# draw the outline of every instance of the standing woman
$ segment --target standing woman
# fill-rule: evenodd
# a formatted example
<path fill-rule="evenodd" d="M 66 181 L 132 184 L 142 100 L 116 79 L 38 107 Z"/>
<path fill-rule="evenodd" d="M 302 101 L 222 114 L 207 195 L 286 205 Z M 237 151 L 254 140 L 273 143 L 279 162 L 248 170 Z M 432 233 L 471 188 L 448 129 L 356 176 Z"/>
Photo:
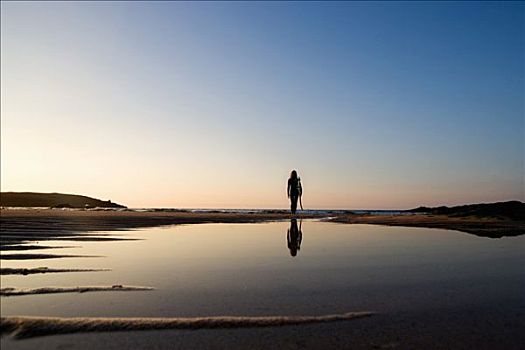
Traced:
<path fill-rule="evenodd" d="M 297 202 L 300 196 L 302 196 L 302 187 L 300 179 L 297 174 L 296 170 L 293 170 L 288 181 L 287 191 L 288 197 L 291 201 L 291 213 L 295 215 L 297 207 Z"/>

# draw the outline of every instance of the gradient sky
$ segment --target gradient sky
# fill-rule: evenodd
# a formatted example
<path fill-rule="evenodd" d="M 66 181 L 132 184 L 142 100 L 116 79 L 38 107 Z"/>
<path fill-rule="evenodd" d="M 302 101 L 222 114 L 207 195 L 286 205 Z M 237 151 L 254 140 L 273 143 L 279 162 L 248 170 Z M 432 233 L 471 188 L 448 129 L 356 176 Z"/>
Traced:
<path fill-rule="evenodd" d="M 284 186 L 291 169 L 297 169 L 306 190 L 303 199 L 306 208 L 407 208 L 423 205 L 446 205 L 516 199 L 524 201 L 525 3 L 455 2 L 292 3 L 74 2 L 1 2 L 1 191 L 75 192 L 136 207 L 288 207 Z"/>

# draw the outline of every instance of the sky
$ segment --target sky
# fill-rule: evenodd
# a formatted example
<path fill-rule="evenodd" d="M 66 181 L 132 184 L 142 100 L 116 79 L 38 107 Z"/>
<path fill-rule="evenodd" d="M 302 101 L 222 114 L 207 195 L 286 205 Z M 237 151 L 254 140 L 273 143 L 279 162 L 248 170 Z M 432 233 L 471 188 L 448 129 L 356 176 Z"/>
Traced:
<path fill-rule="evenodd" d="M 306 208 L 393 209 L 525 199 L 525 106 L 525 3 L 520 2 L 187 2 L 1 2 L 1 190 L 74 193 L 110 200 L 132 207 L 225 208 L 287 208 L 286 183 L 291 169 L 297 169 L 304 188 L 303 202 Z"/>

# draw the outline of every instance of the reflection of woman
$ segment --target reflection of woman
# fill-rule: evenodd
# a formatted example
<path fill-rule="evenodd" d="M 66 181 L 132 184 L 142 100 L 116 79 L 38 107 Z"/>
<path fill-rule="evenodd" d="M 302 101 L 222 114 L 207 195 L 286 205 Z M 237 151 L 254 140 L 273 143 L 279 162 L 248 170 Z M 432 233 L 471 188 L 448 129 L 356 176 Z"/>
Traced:
<path fill-rule="evenodd" d="M 300 179 L 297 174 L 296 169 L 291 172 L 290 178 L 288 179 L 287 192 L 288 198 L 290 198 L 291 202 L 291 213 L 295 215 L 297 207 L 297 202 L 299 198 L 302 194 L 302 187 Z"/>
<path fill-rule="evenodd" d="M 295 219 L 291 219 L 291 223 L 287 233 L 287 240 L 288 248 L 290 251 L 291 256 L 295 256 L 297 255 L 297 251 L 300 250 L 300 247 L 302 239 L 302 230 L 301 232 L 302 221 L 298 229 L 296 218 Z"/>

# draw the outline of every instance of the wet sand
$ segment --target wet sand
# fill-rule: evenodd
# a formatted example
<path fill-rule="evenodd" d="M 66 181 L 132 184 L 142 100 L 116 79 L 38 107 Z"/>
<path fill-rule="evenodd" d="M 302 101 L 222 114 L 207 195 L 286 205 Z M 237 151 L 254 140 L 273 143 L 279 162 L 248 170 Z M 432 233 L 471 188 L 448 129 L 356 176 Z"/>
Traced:
<path fill-rule="evenodd" d="M 411 215 L 342 215 L 335 218 L 331 218 L 330 221 L 334 222 L 352 224 L 372 224 L 394 226 L 436 228 L 461 231 L 483 237 L 498 238 L 506 236 L 516 236 L 525 234 L 525 219 L 521 221 L 502 218 L 469 216 L 463 217 L 457 217 L 445 215 L 436 215 L 415 214 Z"/>
<path fill-rule="evenodd" d="M 57 239 L 77 241 L 86 240 L 118 240 L 127 238 L 109 237 L 100 234 L 92 235 L 87 234 L 98 231 L 118 231 L 150 227 L 186 224 L 215 223 L 250 223 L 280 220 L 286 220 L 290 218 L 290 214 L 280 213 L 249 214 L 227 213 L 202 213 L 180 212 L 145 212 L 123 211 L 101 211 L 37 209 L 26 209 L 14 210 L 4 209 L 0 211 L 1 235 L 0 243 L 2 247 L 16 245 L 33 241 L 53 240 Z M 322 218 L 322 215 L 297 215 L 298 218 Z"/>
<path fill-rule="evenodd" d="M 244 328 L 277 327 L 315 323 L 325 323 L 345 321 L 374 315 L 370 312 L 350 312 L 351 313 L 315 316 L 221 316 L 206 317 L 180 318 L 88 318 L 84 317 L 72 318 L 42 317 L 3 317 L 1 321 L 1 332 L 13 334 L 18 338 L 28 338 L 37 336 L 76 333 L 120 331 L 133 331 L 187 329 Z"/>
<path fill-rule="evenodd" d="M 436 228 L 455 230 L 482 236 L 495 238 L 525 234 L 525 219 L 521 221 L 489 217 L 455 217 L 444 215 L 427 215 L 423 214 L 401 215 L 364 215 L 344 214 L 330 217 L 322 214 L 299 214 L 294 216 L 285 212 L 251 213 L 232 213 L 210 212 L 201 213 L 185 212 L 155 212 L 64 210 L 42 209 L 15 210 L 3 209 L 0 213 L 1 230 L 2 236 L 0 243 L 2 246 L 10 246 L 35 240 L 42 240 L 59 238 L 63 240 L 117 240 L 126 238 L 106 237 L 100 234 L 94 235 L 86 235 L 86 233 L 100 231 L 116 231 L 170 225 L 210 223 L 250 223 L 281 220 L 288 220 L 293 217 L 305 219 L 309 218 L 326 219 L 333 222 L 352 224 L 371 224 L 397 226 Z"/>

